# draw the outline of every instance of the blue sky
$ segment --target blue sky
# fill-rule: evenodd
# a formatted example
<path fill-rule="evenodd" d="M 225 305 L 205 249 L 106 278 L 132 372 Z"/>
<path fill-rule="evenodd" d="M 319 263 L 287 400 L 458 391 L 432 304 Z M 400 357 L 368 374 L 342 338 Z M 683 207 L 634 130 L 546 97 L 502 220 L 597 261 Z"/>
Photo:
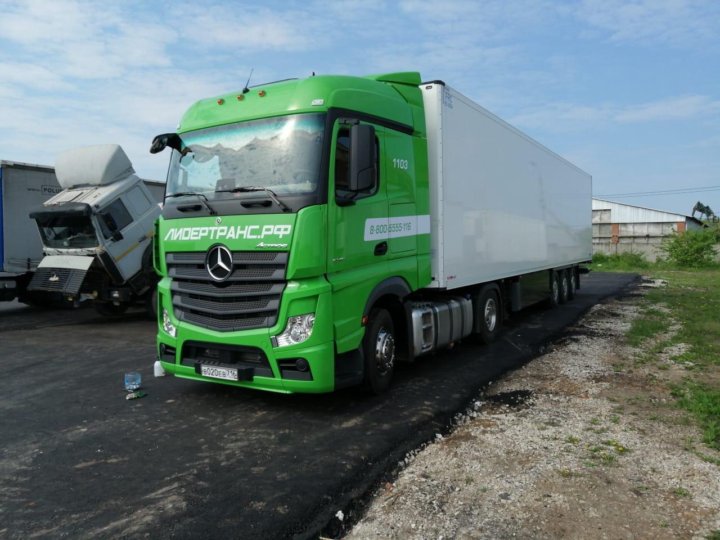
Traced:
<path fill-rule="evenodd" d="M 397 71 L 420 71 L 425 80 L 441 79 L 593 175 L 595 196 L 708 188 L 699 192 L 607 198 L 633 204 L 688 214 L 699 199 L 720 214 L 720 2 L 713 0 L 587 0 L 387 1 L 375 0 L 214 2 L 152 1 L 0 0 L 0 159 L 53 165 L 57 153 L 72 147 L 100 143 L 120 143 L 143 178 L 164 179 L 168 154 L 151 155 L 147 152 L 153 135 L 173 130 L 185 109 L 195 100 L 242 88 L 252 68 L 254 83 L 319 74 L 366 74 Z"/>

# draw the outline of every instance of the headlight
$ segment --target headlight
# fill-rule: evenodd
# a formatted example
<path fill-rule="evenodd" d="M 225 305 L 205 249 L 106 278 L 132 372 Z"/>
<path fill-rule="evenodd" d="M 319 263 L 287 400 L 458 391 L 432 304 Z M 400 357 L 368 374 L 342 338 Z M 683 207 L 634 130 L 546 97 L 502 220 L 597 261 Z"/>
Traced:
<path fill-rule="evenodd" d="M 167 309 L 163 309 L 162 316 L 163 314 L 162 321 L 162 327 L 165 332 L 175 339 L 176 335 L 176 328 L 172 323 Z"/>
<path fill-rule="evenodd" d="M 315 319 L 315 313 L 289 317 L 284 331 L 279 335 L 274 338 L 277 347 L 287 346 L 302 343 L 311 337 Z"/>

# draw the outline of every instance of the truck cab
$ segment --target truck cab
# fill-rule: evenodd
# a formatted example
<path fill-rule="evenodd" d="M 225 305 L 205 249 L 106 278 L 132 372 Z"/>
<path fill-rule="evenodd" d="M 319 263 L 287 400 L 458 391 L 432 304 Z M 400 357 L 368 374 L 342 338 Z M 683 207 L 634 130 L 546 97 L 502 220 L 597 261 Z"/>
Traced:
<path fill-rule="evenodd" d="M 134 303 L 145 303 L 149 311 L 153 310 L 156 279 L 152 266 L 152 240 L 154 220 L 160 215 L 157 187 L 150 187 L 136 175 L 129 159 L 119 145 L 96 145 L 68 151 L 58 157 L 55 170 L 63 190 L 30 214 L 36 222 L 42 239 L 44 256 L 29 286 L 30 290 L 59 292 L 74 301 L 92 300 L 97 310 L 104 315 L 119 315 Z"/>
<path fill-rule="evenodd" d="M 382 299 L 390 290 L 402 296 L 430 281 L 429 238 L 418 237 L 418 214 L 427 217 L 427 182 L 422 103 L 417 72 L 369 78 L 324 76 L 282 82 L 197 102 L 183 117 L 178 132 L 156 137 L 151 152 L 172 148 L 165 204 L 159 221 L 156 264 L 160 275 L 159 300 L 162 317 L 158 338 L 159 356 L 164 368 L 175 375 L 281 392 L 325 392 L 363 380 L 363 359 L 359 351 L 372 295 Z"/>

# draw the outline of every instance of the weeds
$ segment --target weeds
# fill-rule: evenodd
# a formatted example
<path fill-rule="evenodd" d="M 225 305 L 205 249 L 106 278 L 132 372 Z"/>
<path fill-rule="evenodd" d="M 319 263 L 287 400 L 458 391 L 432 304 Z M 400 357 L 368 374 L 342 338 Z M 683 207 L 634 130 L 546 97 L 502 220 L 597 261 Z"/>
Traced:
<path fill-rule="evenodd" d="M 594 267 L 601 270 L 635 271 L 666 282 L 666 287 L 650 289 L 645 296 L 640 312 L 626 335 L 628 343 L 640 351 L 636 361 L 642 364 L 657 361 L 669 347 L 683 343 L 682 352 L 673 361 L 681 363 L 686 367 L 687 378 L 670 389 L 677 405 L 690 413 L 703 431 L 703 444 L 720 451 L 720 363 L 720 266 L 706 261 L 699 255 L 692 255 L 696 247 L 700 252 L 710 241 L 705 236 L 685 234 L 672 239 L 675 252 L 689 254 L 689 261 L 680 255 L 671 257 L 667 251 L 670 260 L 652 264 L 635 254 L 609 257 L 605 255 L 594 256 Z M 658 372 L 668 370 L 669 364 L 658 363 Z M 695 243 L 684 251 L 685 247 L 678 247 L 680 242 Z"/>

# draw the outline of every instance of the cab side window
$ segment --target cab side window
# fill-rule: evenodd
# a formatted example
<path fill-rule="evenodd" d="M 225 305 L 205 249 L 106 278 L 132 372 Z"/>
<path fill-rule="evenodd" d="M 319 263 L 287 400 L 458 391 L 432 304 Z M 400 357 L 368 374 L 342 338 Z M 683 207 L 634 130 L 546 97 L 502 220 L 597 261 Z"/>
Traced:
<path fill-rule="evenodd" d="M 110 238 L 114 232 L 122 230 L 132 222 L 132 218 L 122 201 L 118 198 L 105 208 L 100 214 L 99 220 L 104 238 Z"/>
<path fill-rule="evenodd" d="M 344 129 L 339 132 L 336 144 L 335 177 L 335 184 L 336 192 L 345 192 L 349 189 L 350 160 L 350 142 L 349 131 Z"/>
<path fill-rule="evenodd" d="M 335 162 L 335 193 L 341 196 L 352 196 L 353 200 L 356 200 L 374 195 L 377 192 L 379 183 L 376 175 L 374 184 L 370 189 L 357 193 L 353 195 L 349 190 L 350 166 L 350 129 L 341 129 L 338 133 L 336 141 Z M 375 139 L 375 151 L 376 169 L 379 175 L 379 143 L 377 137 Z"/>

